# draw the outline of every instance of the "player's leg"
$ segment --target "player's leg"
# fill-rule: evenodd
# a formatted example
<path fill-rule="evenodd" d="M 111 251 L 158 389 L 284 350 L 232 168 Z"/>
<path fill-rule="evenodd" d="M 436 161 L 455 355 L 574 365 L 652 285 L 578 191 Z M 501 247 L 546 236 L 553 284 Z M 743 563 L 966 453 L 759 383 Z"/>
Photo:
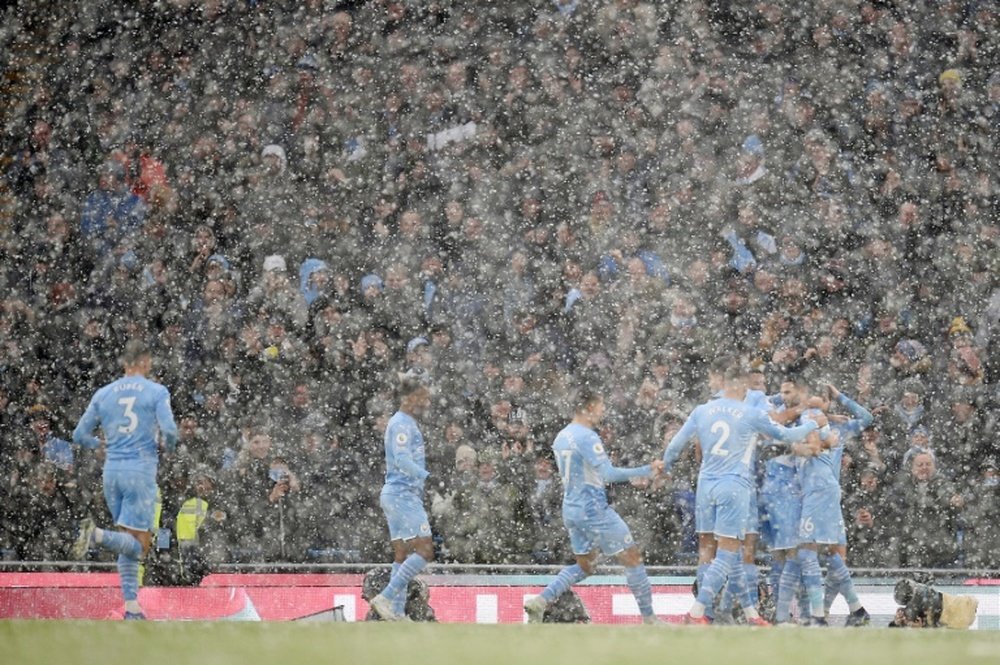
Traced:
<path fill-rule="evenodd" d="M 409 582 L 433 560 L 433 544 L 428 518 L 419 499 L 408 494 L 393 494 L 383 492 L 380 498 L 381 507 L 386 516 L 393 545 L 395 565 L 394 571 L 386 588 L 371 601 L 371 606 L 383 618 L 389 620 L 405 619 L 405 604 Z"/>
<path fill-rule="evenodd" d="M 800 543 L 797 554 L 797 559 L 801 569 L 801 579 L 807 593 L 809 614 L 813 624 L 825 625 L 825 617 L 823 605 L 823 588 L 822 573 L 818 559 L 818 548 L 815 542 Z"/>
<path fill-rule="evenodd" d="M 791 605 L 798 592 L 801 579 L 801 569 L 795 548 L 779 551 L 783 562 L 778 588 L 775 612 L 775 622 L 779 624 L 786 623 L 791 620 Z"/>
<path fill-rule="evenodd" d="M 608 508 L 605 515 L 605 523 L 602 530 L 602 549 L 606 552 L 614 552 L 619 563 L 624 566 L 627 584 L 636 600 L 641 615 L 645 623 L 656 623 L 656 618 L 653 610 L 651 586 L 644 566 L 640 549 L 634 542 L 631 532 L 615 510 Z"/>
<path fill-rule="evenodd" d="M 708 494 L 715 509 L 713 514 L 705 513 L 702 527 L 707 526 L 711 521 L 716 538 L 717 546 L 716 555 L 709 566 L 705 571 L 699 586 L 698 596 L 689 613 L 689 621 L 695 623 L 704 623 L 705 608 L 711 605 L 730 575 L 743 579 L 743 572 L 741 564 L 741 542 L 745 534 L 748 488 L 731 480 L 711 481 Z M 756 608 L 747 609 L 748 617 L 756 617 Z M 741 602 L 749 603 L 745 596 L 740 598 Z"/>
<path fill-rule="evenodd" d="M 758 606 L 760 600 L 758 591 L 760 575 L 759 569 L 756 562 L 756 555 L 758 540 L 758 533 L 752 532 L 748 532 L 744 540 L 743 547 L 743 568 L 750 599 L 754 607 Z"/>
<path fill-rule="evenodd" d="M 696 587 L 700 589 L 704 574 L 715 558 L 718 544 L 714 532 L 716 506 L 713 502 L 711 489 L 712 485 L 711 481 L 699 482 L 696 493 L 695 516 L 695 526 L 698 537 L 698 565 L 696 575 Z M 713 618 L 714 607 L 710 606 L 706 608 L 706 616 Z"/>
<path fill-rule="evenodd" d="M 573 586 L 593 573 L 599 556 L 599 551 L 592 536 L 585 527 L 570 520 L 564 520 L 570 535 L 571 546 L 575 555 L 576 563 L 565 567 L 559 572 L 554 580 L 537 596 L 525 602 L 524 609 L 529 623 L 541 623 L 547 607 Z"/>
<path fill-rule="evenodd" d="M 756 489 L 751 489 L 748 504 L 746 522 L 747 526 L 742 548 L 742 578 L 731 574 L 728 582 L 724 588 L 719 601 L 719 608 L 722 612 L 719 619 L 728 619 L 735 599 L 748 597 L 752 607 L 757 608 L 759 600 L 758 593 L 759 571 L 755 562 L 755 556 L 759 530 L 759 521 Z"/>
<path fill-rule="evenodd" d="M 155 473 L 131 470 L 127 471 L 118 470 L 104 472 L 105 496 L 119 531 L 95 530 L 94 539 L 97 544 L 118 554 L 117 564 L 125 606 L 125 619 L 144 619 L 138 600 L 139 574 L 139 561 L 151 545 L 151 530 L 155 515 L 156 488 Z"/>
<path fill-rule="evenodd" d="M 772 497 L 769 513 L 772 522 L 773 554 L 782 562 L 778 579 L 775 610 L 775 623 L 789 623 L 791 616 L 791 605 L 798 592 L 801 581 L 801 569 L 797 558 L 796 547 L 799 541 L 800 522 L 802 509 L 801 498 L 793 495 Z"/>
<path fill-rule="evenodd" d="M 846 626 L 862 626 L 870 624 L 870 615 L 861 603 L 853 584 L 851 574 L 846 564 L 846 545 L 837 544 L 828 548 L 828 564 L 827 577 L 828 591 L 832 585 L 836 590 L 831 599 L 827 593 L 830 603 L 824 605 L 827 613 L 837 593 L 842 594 L 848 604 L 850 613 L 846 622 Z"/>
<path fill-rule="evenodd" d="M 401 539 L 396 539 L 391 541 L 393 553 L 393 560 L 389 579 L 396 575 L 409 554 L 412 553 L 411 547 L 408 546 L 407 542 Z M 405 615 L 405 593 L 401 597 L 394 599 L 393 608 L 398 615 Z"/>

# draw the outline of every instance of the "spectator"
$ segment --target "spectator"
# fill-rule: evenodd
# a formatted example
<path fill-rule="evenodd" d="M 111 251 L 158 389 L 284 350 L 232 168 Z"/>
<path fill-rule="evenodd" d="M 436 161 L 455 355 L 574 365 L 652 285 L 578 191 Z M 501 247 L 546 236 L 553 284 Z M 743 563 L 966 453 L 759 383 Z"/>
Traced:
<path fill-rule="evenodd" d="M 978 481 L 970 487 L 970 503 L 966 513 L 965 562 L 968 567 L 980 569 L 993 569 L 1000 563 L 1000 532 L 997 519 L 1000 513 L 1000 468 L 993 458 L 985 460 L 982 464 Z"/>
<path fill-rule="evenodd" d="M 896 540 L 896 550 L 900 567 L 948 568 L 956 565 L 958 552 L 957 538 L 958 520 L 965 503 L 964 499 L 951 483 L 938 473 L 934 458 L 929 452 L 919 452 L 912 457 L 907 474 L 900 477 L 891 489 L 888 498 L 890 529 Z"/>
<path fill-rule="evenodd" d="M 845 520 L 847 524 L 848 552 L 851 565 L 857 567 L 880 567 L 892 564 L 885 558 L 895 531 L 890 528 L 890 516 L 880 475 L 876 468 L 866 467 L 861 470 L 857 487 L 854 492 L 846 496 L 844 503 Z"/>

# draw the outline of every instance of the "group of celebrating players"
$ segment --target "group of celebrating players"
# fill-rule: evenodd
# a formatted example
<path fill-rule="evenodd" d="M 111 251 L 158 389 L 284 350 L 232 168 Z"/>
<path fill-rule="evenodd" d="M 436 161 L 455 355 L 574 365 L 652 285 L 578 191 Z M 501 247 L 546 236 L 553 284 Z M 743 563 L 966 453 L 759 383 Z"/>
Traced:
<path fill-rule="evenodd" d="M 823 394 L 813 395 L 807 383 L 793 377 L 782 383 L 779 395 L 767 396 L 763 377 L 736 358 L 722 358 L 708 370 L 712 399 L 694 409 L 658 459 L 637 468 L 619 468 L 612 464 L 596 431 L 606 411 L 602 394 L 585 385 L 575 392 L 573 420 L 554 438 L 553 451 L 563 486 L 563 518 L 577 562 L 562 569 L 541 594 L 524 603 L 528 622 L 541 622 L 547 608 L 571 587 L 593 573 L 601 555 L 614 555 L 622 567 L 645 624 L 662 623 L 653 610 L 651 586 L 638 548 L 627 525 L 606 499 L 605 484 L 666 475 L 693 438 L 699 442 L 701 465 L 696 490 L 696 529 L 699 539 L 697 595 L 684 622 L 699 625 L 732 621 L 734 602 L 738 602 L 746 623 L 755 627 L 772 625 L 758 613 L 758 568 L 754 558 L 760 537 L 772 552 L 769 587 L 776 596 L 774 622 L 791 624 L 793 603 L 798 597 L 800 623 L 822 627 L 838 593 L 849 605 L 848 626 L 865 626 L 871 619 L 857 597 L 846 563 L 846 532 L 841 510 L 840 465 L 844 442 L 871 425 L 873 415 L 828 383 Z M 430 377 L 424 372 L 413 368 L 399 378 L 400 409 L 390 419 L 385 432 L 386 480 L 379 501 L 388 521 L 394 556 L 391 581 L 370 605 L 385 620 L 403 620 L 407 585 L 433 558 L 431 531 L 423 506 L 424 464 L 424 443 L 417 420 L 431 404 Z M 820 552 L 827 554 L 827 575 L 824 583 L 819 561 Z M 836 406 L 847 413 L 833 415 Z"/>
<path fill-rule="evenodd" d="M 690 624 L 732 621 L 736 601 L 747 625 L 772 625 L 758 614 L 758 568 L 754 560 L 759 537 L 770 549 L 772 562 L 768 586 L 776 597 L 774 622 L 790 624 L 792 604 L 799 595 L 800 621 L 825 626 L 830 606 L 839 593 L 851 608 L 846 625 L 866 625 L 870 617 L 859 601 L 846 564 L 846 542 L 839 477 L 843 443 L 872 424 L 872 414 L 828 384 L 814 396 L 804 381 L 787 378 L 776 396 L 763 393 L 764 378 L 736 358 L 722 358 L 709 367 L 710 400 L 694 409 L 658 459 L 634 469 L 613 466 L 596 431 L 606 411 L 602 394 L 585 384 L 574 393 L 573 420 L 554 438 L 553 451 L 563 486 L 563 518 L 577 562 L 562 569 L 548 587 L 523 605 L 528 622 L 540 622 L 549 604 L 593 572 L 601 555 L 614 555 L 623 568 L 645 624 L 661 623 L 653 609 L 651 585 L 631 531 L 607 500 L 605 484 L 667 475 L 692 438 L 699 442 L 701 464 L 696 491 L 696 529 L 699 539 L 697 596 L 684 620 Z M 100 426 L 107 444 L 103 491 L 117 531 L 99 529 L 87 520 L 73 549 L 80 556 L 95 545 L 117 552 L 127 620 L 145 618 L 137 601 L 139 560 L 149 548 L 155 510 L 158 431 L 169 449 L 178 436 L 167 389 L 145 377 L 153 367 L 150 352 L 142 342 L 134 341 L 123 351 L 124 376 L 97 391 L 73 434 L 75 442 L 92 448 L 100 444 L 93 432 Z M 427 372 L 414 367 L 398 377 L 399 410 L 389 419 L 384 436 L 386 475 L 379 501 L 387 519 L 394 556 L 390 581 L 369 604 L 385 620 L 403 620 L 408 583 L 433 559 L 434 545 L 424 505 L 425 445 L 418 421 L 431 405 L 432 387 Z M 827 577 L 824 585 L 818 556 L 827 554 Z"/>

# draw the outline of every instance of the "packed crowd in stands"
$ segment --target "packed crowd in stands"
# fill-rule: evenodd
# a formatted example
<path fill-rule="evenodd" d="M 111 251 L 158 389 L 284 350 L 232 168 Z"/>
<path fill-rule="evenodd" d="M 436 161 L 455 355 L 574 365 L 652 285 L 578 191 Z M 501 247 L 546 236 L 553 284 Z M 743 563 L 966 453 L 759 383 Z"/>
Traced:
<path fill-rule="evenodd" d="M 1000 6 L 985 0 L 767 0 L 753 4 L 694 0 L 578 0 L 481 2 L 170 0 L 159 2 L 82 2 L 75 14 L 44 1 L 8 6 L 0 30 L 0 53 L 44 53 L 44 75 L 22 99 L 10 101 L 0 140 L 10 212 L 0 233 L 0 554 L 6 559 L 65 560 L 79 518 L 108 522 L 100 487 L 101 455 L 66 443 L 91 394 L 121 371 L 115 359 L 127 338 L 142 337 L 156 348 L 155 378 L 171 390 L 181 434 L 179 449 L 160 464 L 161 527 L 170 530 L 184 501 L 197 496 L 208 505 L 198 537 L 209 561 L 386 561 L 389 547 L 377 498 L 384 469 L 381 432 L 393 410 L 394 373 L 419 364 L 435 377 L 434 405 L 423 424 L 431 473 L 429 513 L 442 560 L 473 563 L 563 564 L 570 555 L 560 516 L 561 491 L 548 445 L 570 414 L 563 397 L 584 378 L 603 387 L 610 409 L 601 434 L 618 465 L 640 464 L 659 454 L 690 408 L 707 397 L 706 364 L 721 352 L 744 354 L 763 372 L 770 394 L 790 372 L 834 385 L 876 414 L 873 427 L 846 444 L 842 477 L 852 566 L 998 567 L 1000 554 L 1000 459 L 996 417 L 1000 363 L 1000 170 Z M 691 562 L 695 548 L 692 513 L 696 461 L 693 455 L 667 479 L 615 487 L 611 496 L 653 565 Z"/>

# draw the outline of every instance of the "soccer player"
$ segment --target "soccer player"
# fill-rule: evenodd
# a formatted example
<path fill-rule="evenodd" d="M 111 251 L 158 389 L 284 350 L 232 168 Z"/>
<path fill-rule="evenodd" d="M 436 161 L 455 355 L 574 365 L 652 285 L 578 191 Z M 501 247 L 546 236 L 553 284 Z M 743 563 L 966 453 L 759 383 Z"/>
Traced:
<path fill-rule="evenodd" d="M 429 374 L 421 368 L 411 368 L 399 377 L 397 392 L 399 399 L 399 409 L 388 421 L 384 437 L 386 468 L 385 482 L 380 495 L 380 504 L 387 520 L 394 557 L 391 579 L 385 589 L 371 600 L 370 605 L 384 620 L 395 621 L 406 620 L 405 609 L 406 595 L 409 582 L 433 560 L 433 543 L 428 518 L 423 506 L 424 484 L 429 474 L 425 467 L 425 443 L 416 418 L 421 418 L 430 406 L 431 394 Z"/>
<path fill-rule="evenodd" d="M 644 624 L 660 623 L 653 612 L 651 586 L 642 561 L 641 553 L 628 527 L 615 510 L 608 505 L 605 487 L 607 483 L 624 482 L 633 478 L 656 477 L 664 466 L 658 459 L 647 465 L 629 469 L 614 467 L 608 457 L 596 429 L 605 414 L 605 405 L 602 395 L 588 387 L 582 387 L 576 393 L 573 420 L 555 438 L 553 448 L 563 486 L 563 520 L 569 534 L 576 564 L 563 568 L 552 582 L 537 596 L 526 602 L 524 607 L 529 623 L 540 623 L 547 607 L 572 586 L 593 573 L 600 553 L 614 555 L 625 568 L 627 582 L 637 602 Z"/>
<path fill-rule="evenodd" d="M 799 442 L 818 427 L 816 422 L 793 428 L 782 428 L 770 420 L 765 412 L 744 402 L 747 390 L 745 376 L 738 363 L 732 363 L 724 374 L 722 395 L 694 409 L 667 447 L 663 455 L 664 470 L 668 472 L 689 441 L 697 435 L 701 446 L 702 460 L 696 495 L 696 529 L 699 534 L 713 534 L 717 543 L 716 555 L 700 579 L 698 596 L 686 618 L 687 623 L 708 624 L 704 609 L 711 605 L 729 575 L 743 577 L 740 549 L 745 533 L 750 490 L 754 482 L 750 465 L 754 454 L 757 435 L 763 434 L 783 443 Z M 748 622 L 753 625 L 768 625 L 759 616 L 749 597 L 744 580 L 739 600 Z"/>
<path fill-rule="evenodd" d="M 799 541 L 799 531 L 801 518 L 802 496 L 797 458 L 812 455 L 820 449 L 820 443 L 817 435 L 811 435 L 808 440 L 809 446 L 801 446 L 767 460 L 760 495 L 766 513 L 766 528 L 763 535 L 771 553 L 772 561 L 770 584 L 773 596 L 776 600 L 776 623 L 788 622 L 791 602 L 800 578 L 800 568 L 795 556 L 795 549 Z M 798 421 L 806 408 L 805 402 L 802 398 L 804 383 L 790 378 L 782 382 L 772 418 L 785 425 Z M 785 602 L 782 602 L 782 585 L 785 585 Z"/>
<path fill-rule="evenodd" d="M 837 522 L 837 543 L 821 542 L 827 549 L 827 573 L 823 606 L 825 616 L 837 595 L 843 595 L 848 604 L 850 613 L 844 625 L 851 627 L 860 627 L 870 623 L 870 615 L 862 605 L 854 588 L 850 572 L 846 565 L 846 531 L 842 515 L 840 478 L 843 449 L 848 440 L 857 437 L 873 423 L 873 416 L 868 410 L 842 393 L 833 384 L 825 384 L 826 397 L 819 395 L 812 400 L 823 412 L 828 412 L 832 403 L 836 402 L 850 414 L 849 418 L 834 416 L 830 419 L 830 427 L 838 436 L 838 444 L 826 451 L 831 457 L 815 470 L 820 477 L 814 498 L 810 498 L 811 484 L 808 490 L 803 480 L 803 521 L 808 516 L 815 520 L 829 520 L 830 524 Z M 813 515 L 814 505 L 820 514 Z M 813 542 L 819 542 L 814 533 Z"/>
<path fill-rule="evenodd" d="M 760 533 L 760 511 L 758 505 L 758 491 L 757 454 L 750 461 L 751 476 L 755 479 L 750 491 L 747 514 L 747 526 L 742 551 L 742 565 L 744 576 L 743 582 L 736 576 L 731 575 L 719 602 L 719 608 L 722 612 L 715 620 L 721 624 L 732 620 L 730 611 L 733 597 L 742 595 L 741 582 L 745 583 L 750 600 L 755 608 L 758 604 L 759 569 L 755 561 L 758 540 Z M 744 402 L 753 407 L 760 409 L 771 416 L 772 406 L 766 393 L 766 380 L 762 369 L 758 366 L 750 370 L 747 379 L 747 390 Z M 710 385 L 714 384 L 721 387 L 725 366 L 716 366 L 715 372 L 710 371 Z M 702 575 L 714 556 L 715 550 L 714 545 L 711 549 L 711 555 L 703 560 L 699 549 L 699 569 Z M 701 534 L 711 538 L 714 544 L 714 534 Z M 716 397 L 721 396 L 721 391 L 717 391 Z M 730 359 L 723 359 L 728 363 Z"/>
<path fill-rule="evenodd" d="M 98 529 L 90 518 L 82 521 L 80 534 L 73 548 L 74 558 L 81 559 L 94 544 L 119 554 L 117 562 L 125 605 L 124 619 L 145 619 L 137 600 L 139 562 L 150 546 L 157 499 L 158 429 L 168 450 L 172 450 L 177 441 L 177 430 L 170 404 L 170 394 L 166 387 L 146 378 L 152 368 L 152 355 L 143 341 L 131 340 L 126 344 L 121 359 L 124 369 L 124 376 L 98 390 L 93 397 L 73 433 L 74 443 L 95 449 L 101 444 L 93 432 L 100 426 L 106 441 L 106 458 L 103 471 L 103 488 L 106 502 L 118 531 Z"/>

